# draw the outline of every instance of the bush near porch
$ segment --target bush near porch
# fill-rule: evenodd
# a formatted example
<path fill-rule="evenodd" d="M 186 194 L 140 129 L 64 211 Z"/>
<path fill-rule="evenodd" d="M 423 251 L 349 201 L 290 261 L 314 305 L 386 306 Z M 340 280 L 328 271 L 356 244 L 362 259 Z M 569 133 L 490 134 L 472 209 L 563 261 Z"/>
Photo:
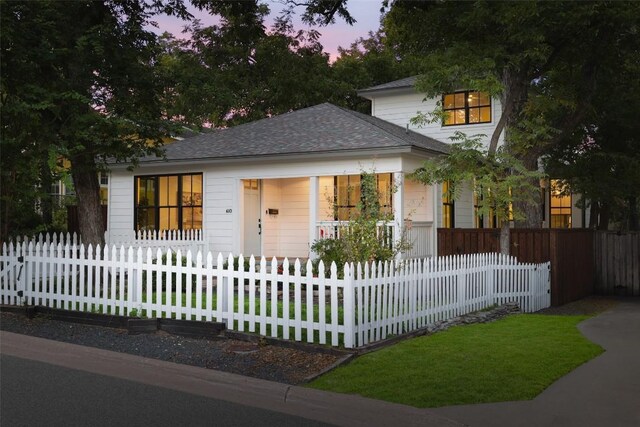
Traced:
<path fill-rule="evenodd" d="M 532 399 L 552 383 L 582 364 L 603 352 L 602 348 L 584 338 L 575 326 L 589 316 L 514 315 L 496 322 L 454 327 L 444 332 L 405 341 L 398 344 L 363 356 L 321 377 L 310 384 L 312 388 L 359 395 L 419 407 L 428 407 Z"/>

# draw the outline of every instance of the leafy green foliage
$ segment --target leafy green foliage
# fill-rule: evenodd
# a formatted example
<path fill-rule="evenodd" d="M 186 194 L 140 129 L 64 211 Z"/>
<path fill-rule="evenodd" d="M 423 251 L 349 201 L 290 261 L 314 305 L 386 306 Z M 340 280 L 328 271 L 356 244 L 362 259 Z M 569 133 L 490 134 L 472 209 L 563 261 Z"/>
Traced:
<path fill-rule="evenodd" d="M 532 194 L 540 191 L 539 187 L 531 182 L 538 183 L 544 175 L 537 171 L 529 171 L 524 164 L 501 147 L 493 155 L 488 153 L 481 143 L 482 136 L 467 137 L 464 133 L 457 132 L 453 138 L 453 142 L 449 155 L 425 161 L 422 167 L 415 171 L 410 177 L 426 185 L 450 181 L 450 190 L 454 199 L 458 196 L 462 185 L 466 183 L 471 183 L 477 196 L 479 213 L 483 215 L 494 213 L 502 220 L 517 219 L 522 216 L 522 212 L 513 209 L 514 203 L 518 202 L 531 203 Z"/>
<path fill-rule="evenodd" d="M 352 212 L 347 224 L 339 226 L 338 239 L 321 239 L 314 241 L 311 248 L 328 267 L 334 261 L 341 270 L 345 262 L 355 262 L 387 261 L 392 259 L 399 253 L 410 249 L 411 245 L 407 240 L 403 231 L 394 237 L 387 225 L 394 220 L 392 213 L 387 213 L 382 210 L 379 202 L 380 196 L 377 189 L 375 172 L 369 172 L 361 171 L 360 190 L 361 197 L 355 211 Z M 331 201 L 333 210 L 337 211 L 336 201 Z M 396 224 L 396 229 L 400 228 L 403 224 Z M 394 187 L 393 192 L 397 191 Z"/>
<path fill-rule="evenodd" d="M 553 382 L 603 351 L 601 347 L 586 340 L 575 327 L 585 316 L 516 315 L 491 323 L 455 327 L 440 333 L 401 342 L 395 345 L 363 356 L 321 377 L 310 384 L 313 388 L 360 395 L 423 408 L 451 405 L 532 399 Z"/>

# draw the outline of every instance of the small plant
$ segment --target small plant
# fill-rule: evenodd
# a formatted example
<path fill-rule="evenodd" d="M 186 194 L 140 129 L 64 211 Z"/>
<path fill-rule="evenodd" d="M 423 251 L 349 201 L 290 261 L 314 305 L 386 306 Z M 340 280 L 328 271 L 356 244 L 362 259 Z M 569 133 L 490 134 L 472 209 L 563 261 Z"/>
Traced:
<path fill-rule="evenodd" d="M 129 317 L 140 317 L 139 314 L 138 310 L 134 308 L 128 313 Z"/>

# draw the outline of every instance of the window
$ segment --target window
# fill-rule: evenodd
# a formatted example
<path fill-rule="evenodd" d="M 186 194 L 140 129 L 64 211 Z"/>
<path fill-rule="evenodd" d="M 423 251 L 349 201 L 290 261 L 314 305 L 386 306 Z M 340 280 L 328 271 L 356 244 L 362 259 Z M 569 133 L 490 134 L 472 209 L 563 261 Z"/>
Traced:
<path fill-rule="evenodd" d="M 361 177 L 357 175 L 334 176 L 335 197 L 334 198 L 336 211 L 334 220 L 349 220 L 356 214 L 358 205 L 361 200 Z M 380 208 L 383 214 L 392 214 L 393 175 L 389 173 L 387 174 L 376 174 L 376 183 Z"/>
<path fill-rule="evenodd" d="M 100 186 L 108 186 L 109 175 L 108 174 L 104 172 L 100 172 L 99 175 L 99 182 Z"/>
<path fill-rule="evenodd" d="M 182 174 L 180 175 L 146 176 L 135 177 L 135 230 L 175 230 L 202 229 L 202 174 Z"/>
<path fill-rule="evenodd" d="M 571 213 L 572 207 L 572 197 L 568 190 L 566 183 L 561 180 L 550 180 L 550 187 L 551 192 L 550 203 L 550 228 L 572 228 L 572 223 Z"/>
<path fill-rule="evenodd" d="M 474 190 L 473 194 L 474 216 L 475 228 L 483 228 L 484 226 L 484 218 L 482 214 L 480 212 L 480 202 L 482 199 L 482 195 L 477 195 L 479 194 L 475 191 Z"/>
<path fill-rule="evenodd" d="M 449 181 L 444 181 L 442 184 L 442 228 L 455 228 L 454 213 L 454 203 L 452 191 L 451 186 Z"/>
<path fill-rule="evenodd" d="M 484 123 L 491 123 L 491 99 L 487 92 L 469 91 L 465 91 L 443 95 L 443 109 L 445 114 L 444 126 Z"/>

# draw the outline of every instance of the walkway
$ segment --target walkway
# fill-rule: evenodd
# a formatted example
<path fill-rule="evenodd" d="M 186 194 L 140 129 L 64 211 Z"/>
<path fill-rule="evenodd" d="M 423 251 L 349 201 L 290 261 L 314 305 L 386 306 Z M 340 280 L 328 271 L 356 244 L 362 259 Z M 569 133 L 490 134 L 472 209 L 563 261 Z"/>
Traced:
<path fill-rule="evenodd" d="M 472 426 L 617 426 L 640 426 L 640 298 L 623 300 L 611 309 L 580 324 L 579 329 L 590 340 L 602 346 L 606 350 L 602 355 L 579 367 L 553 384 L 533 400 L 529 401 L 457 406 L 433 409 L 434 413 L 446 416 Z"/>

